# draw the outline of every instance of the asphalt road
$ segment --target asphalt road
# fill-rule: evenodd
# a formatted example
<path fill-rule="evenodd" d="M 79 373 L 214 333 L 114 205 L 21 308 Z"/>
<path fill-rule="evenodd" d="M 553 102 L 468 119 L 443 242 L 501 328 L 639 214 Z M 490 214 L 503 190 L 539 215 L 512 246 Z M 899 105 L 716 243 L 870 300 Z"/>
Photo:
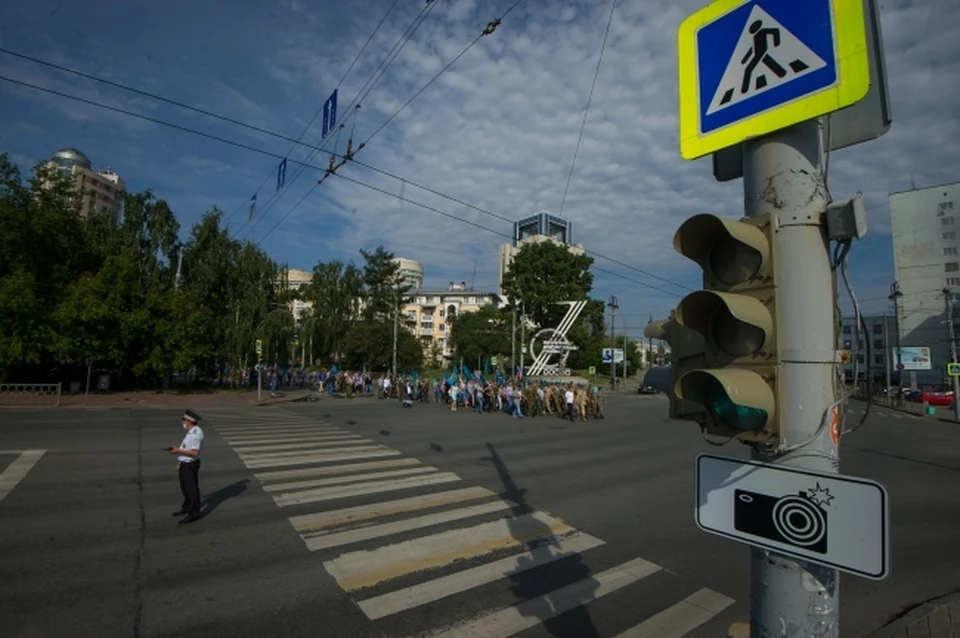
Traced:
<path fill-rule="evenodd" d="M 622 636 L 726 636 L 730 627 L 747 621 L 747 547 L 698 531 L 693 521 L 693 461 L 701 451 L 746 457 L 743 446 L 710 447 L 690 423 L 666 421 L 663 397 L 620 395 L 608 399 L 607 419 L 576 424 L 549 418 L 515 420 L 501 414 L 454 413 L 429 404 L 405 410 L 393 401 L 332 399 L 275 407 L 205 410 L 201 490 L 205 496 L 204 519 L 182 527 L 170 515 L 181 502 L 172 459 L 163 450 L 183 438 L 177 410 L 0 411 L 0 612 L 6 636 L 400 636 L 445 634 L 456 636 Z M 875 479 L 887 485 L 892 501 L 893 576 L 880 583 L 846 575 L 841 578 L 841 635 L 865 636 L 905 608 L 960 588 L 960 556 L 954 551 L 960 522 L 960 426 L 880 410 L 842 442 L 843 472 Z"/>

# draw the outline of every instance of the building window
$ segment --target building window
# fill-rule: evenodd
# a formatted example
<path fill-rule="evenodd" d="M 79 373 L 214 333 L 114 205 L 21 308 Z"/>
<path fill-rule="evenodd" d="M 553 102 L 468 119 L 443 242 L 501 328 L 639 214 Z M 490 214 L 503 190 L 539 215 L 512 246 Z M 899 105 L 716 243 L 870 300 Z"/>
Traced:
<path fill-rule="evenodd" d="M 442 317 L 444 317 L 444 311 L 442 308 L 439 312 L 439 316 Z"/>
<path fill-rule="evenodd" d="M 960 286 L 960 278 L 955 277 L 951 277 L 946 279 L 946 285 L 951 286 Z"/>
<path fill-rule="evenodd" d="M 852 347 L 852 342 L 849 340 L 845 340 L 844 343 L 844 349 L 846 350 L 850 350 Z"/>
<path fill-rule="evenodd" d="M 960 264 L 957 262 L 949 262 L 945 264 L 945 272 L 955 272 L 960 270 Z"/>
<path fill-rule="evenodd" d="M 874 355 L 874 364 L 879 365 L 883 365 L 884 363 L 884 355 L 880 354 L 882 355 Z"/>
<path fill-rule="evenodd" d="M 883 333 L 883 328 L 882 324 L 874 324 L 873 327 L 873 334 L 878 335 Z"/>
<path fill-rule="evenodd" d="M 954 231 L 949 231 L 951 232 L 946 232 L 942 233 L 942 238 L 945 240 L 955 240 L 956 238 L 956 232 Z"/>
<path fill-rule="evenodd" d="M 864 355 L 860 354 L 858 354 L 857 357 L 857 363 L 862 364 L 864 363 Z"/>
<path fill-rule="evenodd" d="M 843 326 L 843 334 L 846 335 L 850 335 L 852 331 L 852 327 L 850 325 L 847 325 Z"/>
<path fill-rule="evenodd" d="M 883 344 L 882 340 L 874 340 L 873 343 L 873 347 L 877 349 L 881 349 L 883 348 Z"/>
<path fill-rule="evenodd" d="M 948 217 L 942 217 L 941 220 L 942 225 L 953 225 L 954 223 L 954 219 L 953 215 Z"/>
<path fill-rule="evenodd" d="M 953 210 L 953 202 L 951 201 L 946 201 L 948 202 L 943 202 L 939 204 L 939 211 Z"/>
<path fill-rule="evenodd" d="M 958 251 L 957 247 L 946 247 L 943 249 L 943 253 L 945 256 L 952 255 L 958 255 L 957 251 Z"/>

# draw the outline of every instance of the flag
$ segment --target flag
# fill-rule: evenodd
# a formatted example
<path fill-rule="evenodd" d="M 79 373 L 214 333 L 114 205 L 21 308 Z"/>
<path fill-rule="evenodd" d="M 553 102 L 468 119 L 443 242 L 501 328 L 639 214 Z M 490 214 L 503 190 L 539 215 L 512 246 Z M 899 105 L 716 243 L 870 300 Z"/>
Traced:
<path fill-rule="evenodd" d="M 251 197 L 250 202 L 248 220 L 252 219 L 255 215 L 256 209 L 257 194 L 256 193 Z"/>
<path fill-rule="evenodd" d="M 483 363 L 483 374 L 485 375 L 489 375 L 490 373 L 490 359 L 486 358 Z"/>
<path fill-rule="evenodd" d="M 284 158 L 278 166 L 277 181 L 277 186 L 276 190 L 278 191 L 285 185 L 285 181 L 287 162 L 287 158 Z"/>
<path fill-rule="evenodd" d="M 340 373 L 339 372 L 339 368 L 337 364 L 333 364 L 331 368 L 331 373 L 336 374 Z"/>
<path fill-rule="evenodd" d="M 502 370 L 499 367 L 496 372 L 496 383 L 502 385 L 505 381 Z"/>

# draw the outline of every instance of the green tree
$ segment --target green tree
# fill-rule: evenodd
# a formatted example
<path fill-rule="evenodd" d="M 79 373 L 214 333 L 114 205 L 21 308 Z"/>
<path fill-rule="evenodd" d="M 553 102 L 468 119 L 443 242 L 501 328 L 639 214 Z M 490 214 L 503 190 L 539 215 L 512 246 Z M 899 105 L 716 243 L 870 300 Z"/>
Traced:
<path fill-rule="evenodd" d="M 502 355 L 511 351 L 511 319 L 509 313 L 496 309 L 491 306 L 483 306 L 479 311 L 459 314 L 451 324 L 450 344 L 457 358 L 461 358 L 470 365 L 475 365 L 477 360 L 496 355 Z"/>
<path fill-rule="evenodd" d="M 392 368 L 393 326 L 390 322 L 360 321 L 351 326 L 343 340 L 342 347 L 342 361 L 345 366 L 358 370 L 365 364 L 368 370 L 388 371 Z M 410 332 L 401 328 L 397 332 L 397 358 L 398 372 L 413 368 L 421 370 L 424 358 L 421 344 Z"/>
<path fill-rule="evenodd" d="M 347 264 L 335 260 L 328 262 L 319 262 L 314 266 L 312 281 L 304 292 L 304 299 L 312 303 L 312 307 L 306 324 L 309 329 L 305 332 L 314 339 L 317 350 L 324 360 L 330 359 L 337 360 L 339 356 L 343 339 L 357 318 L 359 311 L 359 301 L 363 292 L 363 273 L 351 262 Z"/>
<path fill-rule="evenodd" d="M 363 267 L 364 301 L 363 316 L 365 320 L 388 319 L 392 321 L 406 292 L 410 289 L 409 285 L 404 284 L 399 264 L 394 259 L 394 254 L 388 251 L 383 246 L 379 246 L 372 252 L 361 249 L 361 254 L 366 262 Z"/>
<path fill-rule="evenodd" d="M 572 252 L 564 245 L 546 241 L 526 244 L 519 249 L 504 276 L 502 286 L 511 307 L 517 310 L 523 309 L 532 321 L 541 327 L 553 327 L 561 320 L 569 307 L 556 305 L 563 301 L 587 300 L 593 284 L 593 277 L 589 269 L 593 262 L 592 257 Z"/>

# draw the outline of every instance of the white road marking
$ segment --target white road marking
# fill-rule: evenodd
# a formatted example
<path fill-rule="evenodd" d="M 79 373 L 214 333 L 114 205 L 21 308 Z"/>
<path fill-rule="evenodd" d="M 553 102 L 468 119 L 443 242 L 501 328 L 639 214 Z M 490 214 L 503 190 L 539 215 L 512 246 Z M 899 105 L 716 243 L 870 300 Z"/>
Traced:
<path fill-rule="evenodd" d="M 300 481 L 290 483 L 272 484 L 263 484 L 263 490 L 269 492 L 279 492 L 350 483 L 367 482 L 385 478 L 431 473 L 438 471 L 436 467 L 428 466 L 420 466 L 412 468 L 391 470 L 361 474 L 356 474 Z"/>
<path fill-rule="evenodd" d="M 708 621 L 732 604 L 734 600 L 712 590 L 703 588 L 677 604 L 661 611 L 630 629 L 618 635 L 617 638 L 680 638 Z"/>
<path fill-rule="evenodd" d="M 384 469 L 408 466 L 418 466 L 422 463 L 416 458 L 393 459 L 331 466 L 327 466 L 259 473 L 254 475 L 260 482 L 288 480 L 322 476 L 328 476 L 346 473 Z"/>
<path fill-rule="evenodd" d="M 265 453 L 249 452 L 237 452 L 238 456 L 243 460 L 259 461 L 268 460 L 279 460 L 301 456 L 314 456 L 333 455 L 348 452 L 383 450 L 390 449 L 385 446 L 379 445 L 369 444 L 346 447 L 323 448 L 314 450 L 296 450 L 284 452 L 269 452 Z"/>
<path fill-rule="evenodd" d="M 26 450 L 21 453 L 18 458 L 8 465 L 0 475 L 0 502 L 6 497 L 26 475 L 43 455 L 46 450 Z"/>
<path fill-rule="evenodd" d="M 452 627 L 443 632 L 432 634 L 436 638 L 440 636 L 452 638 L 483 638 L 508 637 L 535 626 L 546 620 L 552 618 L 625 587 L 661 570 L 660 566 L 638 558 L 571 584 L 533 599 L 527 600 L 515 606 L 481 616 L 469 622 Z"/>
<path fill-rule="evenodd" d="M 410 477 L 401 479 L 371 483 L 352 484 L 287 493 L 274 497 L 275 502 L 281 507 L 336 499 L 425 486 L 449 482 L 460 481 L 460 477 L 452 473 L 434 473 L 429 475 Z"/>
<path fill-rule="evenodd" d="M 271 467 L 282 467 L 327 462 L 386 457 L 387 456 L 399 456 L 400 452 L 387 448 L 380 450 L 350 452 L 334 455 L 320 455 L 316 454 L 290 458 L 243 461 L 249 469 L 255 469 Z"/>
<path fill-rule="evenodd" d="M 603 541 L 584 533 L 579 532 L 524 553 L 481 565 L 383 595 L 357 602 L 369 619 L 374 620 L 446 598 L 495 581 L 604 545 Z"/>
<path fill-rule="evenodd" d="M 376 538 L 380 538 L 408 531 L 493 513 L 500 512 L 516 507 L 515 503 L 505 500 L 501 500 L 466 507 L 368 527 L 317 536 L 312 536 L 304 539 L 308 548 L 313 551 L 346 545 Z"/>
<path fill-rule="evenodd" d="M 369 504 L 291 517 L 290 522 L 299 533 L 306 534 L 329 528 L 338 528 L 377 518 L 403 513 L 466 502 L 496 496 L 492 491 L 479 487 L 469 487 Z M 378 465 L 384 463 L 414 460 L 416 459 L 398 459 L 393 461 L 383 461 L 355 465 Z M 348 466 L 337 466 L 333 469 Z"/>
<path fill-rule="evenodd" d="M 364 444 L 374 444 L 370 439 L 364 439 L 357 437 L 356 439 L 327 441 L 321 441 L 275 444 L 277 445 L 266 445 L 258 444 L 252 445 L 242 448 L 233 447 L 237 453 L 249 454 L 254 450 L 261 453 L 280 452 L 288 452 L 301 450 L 306 452 L 313 451 L 317 448 L 327 448 L 339 446 L 346 446 Z"/>
<path fill-rule="evenodd" d="M 247 437 L 231 439 L 232 438 L 224 438 L 232 447 L 241 446 L 271 444 L 277 444 L 320 441 L 335 440 L 344 440 L 362 438 L 362 435 L 353 434 L 344 432 L 345 433 L 283 435 L 279 436 Z"/>
<path fill-rule="evenodd" d="M 577 531 L 564 522 L 540 511 L 521 516 L 484 523 L 471 527 L 450 530 L 367 551 L 354 551 L 325 562 L 324 566 L 344 590 L 353 591 L 378 584 L 404 575 L 451 564 L 455 561 L 482 556 L 498 550 L 522 547 L 530 541 L 569 534 Z"/>

